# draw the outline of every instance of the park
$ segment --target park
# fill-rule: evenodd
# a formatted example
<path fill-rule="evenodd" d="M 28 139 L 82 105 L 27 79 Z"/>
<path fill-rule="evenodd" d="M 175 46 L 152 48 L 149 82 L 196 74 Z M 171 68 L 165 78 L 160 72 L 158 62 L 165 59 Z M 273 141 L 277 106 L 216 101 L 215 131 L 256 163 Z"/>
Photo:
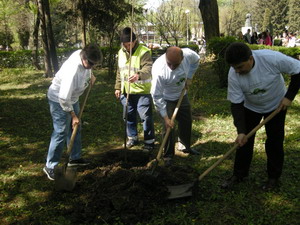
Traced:
<path fill-rule="evenodd" d="M 281 52 L 299 60 L 300 46 L 284 46 L 284 38 L 276 33 L 288 29 L 290 33 L 299 35 L 300 26 L 290 17 L 290 23 L 276 26 L 273 22 L 268 23 L 258 22 L 255 17 L 255 8 L 245 11 L 249 4 L 238 0 L 239 6 L 231 5 L 229 1 L 162 1 L 154 7 L 152 2 L 134 0 L 126 1 L 98 1 L 78 0 L 68 5 L 68 1 L 1 1 L 1 10 L 11 17 L 1 17 L 0 44 L 0 120 L 0 224 L 74 224 L 157 225 L 243 224 L 266 225 L 298 224 L 300 217 L 300 182 L 298 178 L 300 174 L 300 94 L 296 96 L 288 110 L 285 121 L 284 164 L 279 186 L 271 191 L 264 191 L 261 187 L 267 176 L 265 145 L 266 136 L 264 127 L 257 130 L 250 173 L 246 180 L 227 190 L 221 188 L 222 182 L 232 174 L 235 155 L 233 150 L 225 159 L 224 155 L 233 149 L 236 136 L 236 130 L 227 97 L 227 78 L 229 66 L 224 59 L 225 50 L 231 42 L 245 42 L 252 50 L 267 49 Z M 175 45 L 184 48 L 190 48 L 200 56 L 200 65 L 194 75 L 188 94 L 192 109 L 192 147 L 199 151 L 200 155 L 189 155 L 176 151 L 173 164 L 168 167 L 159 159 L 154 173 L 149 163 L 155 161 L 163 139 L 163 128 L 159 114 L 154 109 L 155 149 L 149 154 L 144 152 L 142 142 L 130 149 L 124 146 L 124 128 L 123 107 L 114 95 L 118 52 L 121 46 L 119 34 L 125 26 L 132 27 L 141 43 L 151 48 L 153 62 L 166 52 L 167 47 Z M 55 181 L 49 180 L 43 172 L 51 135 L 53 129 L 47 96 L 47 92 L 55 74 L 66 59 L 74 52 L 89 43 L 97 43 L 103 55 L 103 61 L 92 69 L 96 80 L 89 93 L 81 119 L 82 133 L 82 155 L 91 162 L 88 166 L 77 168 L 76 185 L 69 190 L 58 190 Z M 252 32 L 269 29 L 273 36 L 273 45 L 247 43 L 245 39 L 239 39 L 238 31 L 245 33 L 250 27 Z M 215 2 L 219 13 L 218 26 L 207 24 L 207 7 L 213 7 L 206 2 Z M 170 186 L 177 186 L 191 184 L 187 195 L 170 199 Z M 181 25 L 175 28 L 178 32 L 172 32 L 168 11 L 173 11 L 175 21 L 182 21 Z M 12 20 L 21 14 L 31 27 L 17 29 L 19 24 Z M 239 15 L 238 24 L 233 23 L 229 27 L 229 13 L 232 8 Z M 34 36 L 38 12 L 44 13 L 45 19 L 40 20 L 38 35 Z M 25 3 L 22 10 L 16 13 L 10 6 Z M 17 32 L 29 31 L 27 42 Z M 64 164 L 67 156 L 65 147 L 59 166 Z M 220 159 L 220 163 L 200 179 L 198 179 Z M 284 81 L 287 87 L 291 77 L 283 73 Z M 143 137 L 143 128 L 140 122 L 138 128 L 139 136 Z M 297 1 L 287 1 L 296 11 Z M 48 13 L 38 8 L 48 4 Z M 86 92 L 80 98 L 81 104 L 86 96 Z M 157 14 L 160 9 L 166 17 Z"/>

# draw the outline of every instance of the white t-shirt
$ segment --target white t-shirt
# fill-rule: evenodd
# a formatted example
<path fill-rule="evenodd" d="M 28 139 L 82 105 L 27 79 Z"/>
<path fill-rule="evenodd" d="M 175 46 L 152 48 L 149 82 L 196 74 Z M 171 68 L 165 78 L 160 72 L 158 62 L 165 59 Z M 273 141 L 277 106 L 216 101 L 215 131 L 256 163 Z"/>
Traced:
<path fill-rule="evenodd" d="M 228 92 L 227 99 L 236 104 L 244 101 L 244 106 L 249 109 L 258 113 L 267 113 L 275 109 L 279 106 L 280 102 L 286 93 L 286 89 L 282 73 L 286 73 L 291 75 L 300 73 L 300 61 L 276 51 L 268 50 L 254 50 L 252 51 L 255 62 L 254 66 L 248 74 L 241 75 L 235 72 L 235 71 L 231 66 L 228 76 Z"/>
<path fill-rule="evenodd" d="M 166 54 L 164 54 L 157 59 L 154 63 L 152 67 L 152 79 L 151 94 L 156 108 L 160 113 L 163 118 L 167 114 L 166 109 L 166 104 L 165 100 L 174 101 L 178 100 L 183 89 L 185 84 L 186 79 L 192 79 L 193 76 L 199 65 L 199 61 L 200 57 L 197 53 L 187 48 L 182 49 L 184 58 L 181 63 L 175 70 L 171 70 L 168 66 L 166 60 Z"/>
<path fill-rule="evenodd" d="M 79 96 L 81 96 L 86 88 L 89 84 L 91 76 L 91 69 L 85 69 L 83 65 L 82 66 L 82 61 L 80 55 L 81 50 L 77 50 L 65 61 L 60 69 L 56 74 L 52 81 L 52 83 L 48 90 L 48 94 L 47 95 L 49 100 L 60 103 L 60 104 L 64 111 L 69 112 L 74 110 L 72 104 L 76 103 L 79 99 Z"/>

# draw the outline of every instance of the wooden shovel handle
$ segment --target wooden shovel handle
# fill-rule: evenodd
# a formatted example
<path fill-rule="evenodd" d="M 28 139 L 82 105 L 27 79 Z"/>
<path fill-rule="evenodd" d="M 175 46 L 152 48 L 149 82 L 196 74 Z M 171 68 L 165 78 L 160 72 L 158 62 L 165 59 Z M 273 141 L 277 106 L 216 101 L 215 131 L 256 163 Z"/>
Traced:
<path fill-rule="evenodd" d="M 67 150 L 67 153 L 69 156 L 73 147 L 74 142 L 77 132 L 79 124 L 75 124 L 74 128 L 73 129 L 71 137 Z M 79 122 L 80 124 L 81 120 L 82 114 L 87 101 L 87 99 L 89 95 L 92 85 L 92 80 L 91 80 L 87 91 L 83 102 L 78 116 Z"/>
<path fill-rule="evenodd" d="M 159 149 L 158 154 L 156 158 L 156 160 L 159 160 L 161 157 L 163 150 L 164 147 L 166 143 L 168 138 L 171 131 L 171 129 L 172 128 L 168 127 L 165 135 Z M 171 119 L 171 123 L 174 123 L 174 121 L 178 112 L 180 106 L 186 90 L 186 88 L 184 87 L 181 93 L 180 97 L 178 101 L 175 109 L 172 115 Z"/>
<path fill-rule="evenodd" d="M 238 144 L 234 144 L 234 145 L 229 151 L 224 154 L 222 158 L 221 158 L 217 161 L 210 167 L 204 172 L 200 175 L 198 179 L 199 181 L 203 179 L 208 173 L 216 167 L 229 156 L 232 152 L 236 150 L 239 146 Z M 254 135 L 256 131 L 257 131 L 268 122 L 276 115 L 280 112 L 280 108 L 279 110 L 278 108 L 274 111 L 266 118 L 259 124 L 249 132 L 246 136 L 248 138 L 249 138 L 253 135 Z"/>

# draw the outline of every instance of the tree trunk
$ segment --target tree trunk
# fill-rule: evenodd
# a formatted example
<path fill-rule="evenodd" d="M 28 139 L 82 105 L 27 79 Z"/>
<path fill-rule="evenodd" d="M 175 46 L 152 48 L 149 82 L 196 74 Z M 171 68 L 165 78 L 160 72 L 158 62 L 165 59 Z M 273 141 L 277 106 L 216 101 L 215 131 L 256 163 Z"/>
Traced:
<path fill-rule="evenodd" d="M 81 0 L 80 7 L 81 17 L 82 25 L 81 29 L 82 27 L 82 33 L 83 47 L 87 46 L 86 45 L 86 9 L 85 0 Z"/>
<path fill-rule="evenodd" d="M 220 35 L 219 30 L 219 20 L 218 7 L 217 0 L 200 0 L 199 7 L 201 13 L 204 26 L 204 30 L 205 36 L 206 41 L 207 41 L 213 37 L 217 37 Z"/>
<path fill-rule="evenodd" d="M 49 47 L 48 46 L 48 42 L 46 25 L 44 9 L 43 0 L 38 0 L 38 8 L 40 12 L 41 29 L 42 33 L 42 39 L 44 54 L 45 73 L 45 76 L 48 77 L 52 77 L 51 63 Z"/>
<path fill-rule="evenodd" d="M 47 32 L 48 44 L 50 52 L 51 60 L 54 71 L 54 73 L 58 72 L 59 68 L 57 55 L 56 50 L 55 42 L 52 27 L 52 25 L 50 13 L 49 0 L 42 0 L 44 1 L 44 5 L 45 19 Z"/>
<path fill-rule="evenodd" d="M 37 14 L 37 15 L 34 27 L 33 36 L 33 42 L 35 50 L 34 49 L 33 58 L 33 64 L 37 70 L 41 70 L 41 68 L 39 64 L 39 55 L 38 51 L 39 47 L 38 35 L 39 37 L 38 31 L 39 33 L 40 19 L 40 12 L 38 9 Z"/>
<path fill-rule="evenodd" d="M 108 65 L 108 69 L 109 77 L 114 77 L 112 76 L 116 73 L 115 68 L 115 53 L 113 51 L 113 44 L 115 33 L 115 31 L 117 30 L 113 29 L 111 34 L 109 38 L 109 50 Z"/>

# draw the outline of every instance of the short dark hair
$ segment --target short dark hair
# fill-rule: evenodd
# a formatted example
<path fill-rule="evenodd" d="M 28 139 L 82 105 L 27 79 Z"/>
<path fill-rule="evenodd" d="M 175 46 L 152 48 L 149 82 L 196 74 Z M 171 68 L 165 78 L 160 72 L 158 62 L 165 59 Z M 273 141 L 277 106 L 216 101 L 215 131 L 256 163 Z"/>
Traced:
<path fill-rule="evenodd" d="M 252 51 L 251 50 L 245 43 L 239 42 L 233 42 L 235 43 L 231 43 L 227 48 L 225 54 L 225 59 L 228 64 L 238 64 L 246 61 L 249 60 L 250 56 L 252 55 Z"/>
<path fill-rule="evenodd" d="M 94 64 L 101 62 L 103 57 L 100 48 L 95 44 L 87 44 L 82 50 L 80 54 L 83 59 L 85 59 Z"/>
<path fill-rule="evenodd" d="M 136 40 L 136 36 L 135 34 L 130 27 L 125 27 L 122 31 L 121 35 L 120 36 L 120 41 L 123 43 L 134 41 Z"/>

